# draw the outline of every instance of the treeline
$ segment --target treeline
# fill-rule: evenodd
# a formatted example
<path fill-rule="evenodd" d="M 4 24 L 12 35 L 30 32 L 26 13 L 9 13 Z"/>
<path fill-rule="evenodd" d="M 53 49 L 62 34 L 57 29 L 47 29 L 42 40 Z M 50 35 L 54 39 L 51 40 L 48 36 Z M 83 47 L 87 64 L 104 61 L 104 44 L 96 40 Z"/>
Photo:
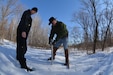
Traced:
<path fill-rule="evenodd" d="M 93 50 L 93 53 L 95 53 L 96 49 L 102 49 L 103 52 L 104 50 L 104 48 L 113 46 L 113 1 L 111 0 L 81 0 L 81 9 L 76 12 L 73 14 L 73 18 L 72 21 L 75 22 L 76 26 L 73 28 L 72 32 L 72 36 L 74 40 L 74 46 L 76 46 L 76 47 L 88 50 Z"/>
<path fill-rule="evenodd" d="M 96 51 L 96 49 L 102 49 L 103 52 L 104 50 L 104 48 L 113 46 L 113 38 L 112 40 L 113 34 L 113 1 L 111 0 L 80 0 L 81 2 L 81 8 L 76 12 L 73 15 L 72 21 L 75 22 L 75 26 L 72 30 L 72 32 L 70 36 L 72 39 L 73 46 L 79 48 L 79 49 L 92 50 L 93 53 L 97 52 Z M 3 41 L 3 39 L 8 39 L 8 40 L 16 42 L 16 33 L 17 27 L 19 23 L 21 16 L 24 10 L 26 10 L 22 4 L 17 0 L 0 0 L 0 43 L 4 42 Z M 42 22 L 39 16 L 37 16 L 37 15 L 33 17 L 32 28 L 30 32 L 30 34 L 28 40 L 28 44 L 32 46 L 41 47 L 48 47 L 48 29 L 47 25 L 43 25 L 42 27 Z"/>
<path fill-rule="evenodd" d="M 16 35 L 17 27 L 21 18 L 21 16 L 24 11 L 25 10 L 26 10 L 22 4 L 18 2 L 20 1 L 17 0 L 0 0 L 0 43 L 2 43 L 4 38 L 5 39 L 15 42 L 16 42 Z M 41 47 L 47 47 L 48 45 L 48 27 L 45 26 L 47 26 L 46 24 L 43 28 L 42 25 L 42 23 L 40 17 L 36 15 L 36 16 L 33 17 L 32 28 L 30 32 L 29 38 L 28 40 L 28 44 L 32 46 Z"/>

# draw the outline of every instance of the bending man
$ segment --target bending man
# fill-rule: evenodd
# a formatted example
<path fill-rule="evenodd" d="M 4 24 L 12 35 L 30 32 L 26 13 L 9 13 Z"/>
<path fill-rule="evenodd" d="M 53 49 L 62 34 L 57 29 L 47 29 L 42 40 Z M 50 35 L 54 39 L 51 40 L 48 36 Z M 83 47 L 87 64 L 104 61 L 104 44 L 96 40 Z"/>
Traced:
<path fill-rule="evenodd" d="M 54 48 L 53 46 L 53 59 L 55 59 L 56 52 L 61 45 L 62 43 L 64 48 L 65 54 L 65 64 L 63 65 L 69 66 L 69 59 L 68 46 L 68 31 L 65 24 L 62 22 L 58 21 L 53 17 L 52 16 L 49 20 L 49 25 L 52 24 L 52 27 L 49 39 L 49 44 L 53 43 L 51 44 L 53 44 Z M 52 42 L 54 36 L 56 33 L 56 39 Z M 51 60 L 52 58 L 51 57 L 47 60 Z"/>

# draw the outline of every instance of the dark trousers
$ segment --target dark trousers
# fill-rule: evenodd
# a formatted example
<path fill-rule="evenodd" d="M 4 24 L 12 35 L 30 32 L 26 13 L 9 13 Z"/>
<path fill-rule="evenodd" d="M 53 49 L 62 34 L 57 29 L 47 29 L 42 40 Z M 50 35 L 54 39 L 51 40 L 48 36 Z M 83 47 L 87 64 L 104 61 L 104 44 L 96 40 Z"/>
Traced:
<path fill-rule="evenodd" d="M 16 52 L 17 56 L 16 57 L 19 62 L 21 66 L 21 68 L 26 68 L 27 66 L 26 61 L 25 54 L 27 50 L 27 40 L 24 38 L 22 38 L 21 33 L 22 32 L 17 31 L 17 51 Z"/>

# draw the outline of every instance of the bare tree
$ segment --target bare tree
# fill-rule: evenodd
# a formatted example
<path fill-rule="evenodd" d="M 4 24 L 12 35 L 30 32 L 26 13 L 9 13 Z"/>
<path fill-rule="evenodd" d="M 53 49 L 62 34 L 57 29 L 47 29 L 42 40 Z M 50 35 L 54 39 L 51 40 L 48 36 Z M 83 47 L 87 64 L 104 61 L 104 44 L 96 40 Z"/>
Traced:
<path fill-rule="evenodd" d="M 48 44 L 48 27 L 44 26 L 44 28 L 40 25 L 42 25 L 41 22 L 40 18 L 36 16 L 33 20 L 32 27 L 29 37 L 29 45 L 39 47 L 46 47 Z"/>
<path fill-rule="evenodd" d="M 89 18 L 87 13 L 80 11 L 79 14 L 74 14 L 74 18 L 76 18 L 75 21 L 76 22 L 80 25 L 81 25 L 82 30 L 83 28 L 84 34 L 84 42 L 88 42 L 88 32 L 89 22 Z"/>
<path fill-rule="evenodd" d="M 94 37 L 94 42 L 93 49 L 93 53 L 95 53 L 97 40 L 98 38 L 98 28 L 99 24 L 97 16 L 97 5 L 95 4 L 97 4 L 96 0 L 90 0 L 91 5 L 93 13 L 95 24 Z"/>
<path fill-rule="evenodd" d="M 105 33 L 102 47 L 102 51 L 104 51 L 104 49 L 107 37 L 111 36 L 110 35 L 108 35 L 108 31 L 110 34 L 110 25 L 112 24 L 113 14 L 113 6 L 112 2 L 111 2 L 107 0 L 104 2 L 106 6 L 103 17 L 104 17 L 104 20 L 106 25 L 106 29 Z M 109 37 L 109 39 L 110 39 L 110 38 Z M 109 42 L 110 42 L 110 41 L 109 40 Z"/>
<path fill-rule="evenodd" d="M 11 19 L 11 18 L 14 14 L 15 12 L 16 14 L 16 10 L 17 11 L 19 6 L 17 4 L 18 0 L 2 0 L 4 1 L 0 1 L 2 2 L 0 6 L 1 7 L 0 10 L 0 15 L 1 13 L 0 18 L 0 38 L 3 42 L 3 40 L 5 36 L 6 27 L 7 23 L 8 25 L 9 19 Z"/>
<path fill-rule="evenodd" d="M 99 30 L 98 30 L 100 22 L 101 13 L 99 11 L 101 10 L 98 10 L 99 5 L 100 6 L 99 2 L 100 4 L 100 0 L 81 0 L 82 6 L 81 10 L 77 13 L 76 14 L 74 17 L 75 22 L 77 23 L 82 27 L 84 35 L 83 38 L 84 36 L 84 42 L 86 46 L 86 50 L 87 48 L 89 44 L 89 43 L 92 44 L 91 42 L 93 42 L 92 49 L 93 49 L 93 53 L 95 53 L 96 47 L 97 42 L 99 38 L 98 36 Z"/>
<path fill-rule="evenodd" d="M 74 27 L 71 32 L 73 33 L 71 33 L 72 35 L 71 34 L 72 39 L 71 39 L 73 42 L 72 41 L 74 49 L 76 49 L 76 47 L 79 51 L 80 46 L 78 45 L 77 47 L 77 44 L 81 43 L 83 40 L 82 35 L 82 31 L 81 33 L 80 27 Z"/>
<path fill-rule="evenodd" d="M 9 25 L 8 26 L 7 31 L 6 29 L 7 33 L 6 31 L 5 38 L 3 38 L 11 41 L 16 42 L 16 38 L 17 34 L 16 36 L 17 32 L 18 20 L 18 18 L 14 17 L 11 21 Z"/>

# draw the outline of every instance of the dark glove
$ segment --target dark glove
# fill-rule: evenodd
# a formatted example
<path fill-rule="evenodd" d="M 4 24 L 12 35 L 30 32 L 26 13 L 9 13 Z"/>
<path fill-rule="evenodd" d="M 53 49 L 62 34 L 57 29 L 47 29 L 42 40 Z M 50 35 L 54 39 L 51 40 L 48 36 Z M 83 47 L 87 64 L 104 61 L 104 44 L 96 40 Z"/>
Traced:
<path fill-rule="evenodd" d="M 51 43 L 50 39 L 48 44 L 52 44 Z"/>
<path fill-rule="evenodd" d="M 55 40 L 53 41 L 54 40 L 49 40 L 49 44 L 52 45 L 53 45 L 57 42 Z"/>
<path fill-rule="evenodd" d="M 49 41 L 50 46 L 53 42 L 52 41 L 54 40 L 50 39 L 49 40 Z"/>
<path fill-rule="evenodd" d="M 55 39 L 52 43 L 52 45 L 56 44 L 56 43 Z"/>

